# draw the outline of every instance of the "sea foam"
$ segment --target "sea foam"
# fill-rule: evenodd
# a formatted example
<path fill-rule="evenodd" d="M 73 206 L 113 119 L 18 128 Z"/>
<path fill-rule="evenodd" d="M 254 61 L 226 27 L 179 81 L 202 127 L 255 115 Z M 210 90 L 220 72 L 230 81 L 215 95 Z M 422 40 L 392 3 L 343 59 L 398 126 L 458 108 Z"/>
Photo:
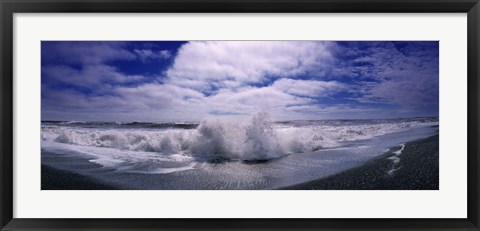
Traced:
<path fill-rule="evenodd" d="M 382 135 L 406 130 L 418 127 L 437 125 L 437 121 L 384 121 L 372 123 L 355 123 L 319 122 L 314 121 L 304 122 L 275 123 L 271 122 L 268 114 L 263 112 L 253 115 L 250 119 L 243 121 L 233 121 L 218 119 L 205 119 L 199 125 L 191 126 L 187 129 L 171 127 L 167 129 L 149 129 L 143 128 L 127 129 L 107 127 L 109 128 L 81 126 L 48 125 L 42 126 L 42 139 L 46 141 L 79 146 L 109 148 L 113 149 L 156 153 L 158 155 L 183 155 L 206 160 L 264 160 L 280 158 L 290 154 L 312 152 L 328 148 L 341 147 L 344 142 L 369 139 Z"/>

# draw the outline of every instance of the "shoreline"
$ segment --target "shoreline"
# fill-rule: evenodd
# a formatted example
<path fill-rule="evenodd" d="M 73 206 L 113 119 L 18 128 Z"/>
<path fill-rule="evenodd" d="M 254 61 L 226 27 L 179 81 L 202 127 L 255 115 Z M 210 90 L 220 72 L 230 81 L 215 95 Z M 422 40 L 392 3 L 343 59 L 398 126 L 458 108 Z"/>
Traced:
<path fill-rule="evenodd" d="M 381 155 L 376 157 L 357 167 L 351 168 L 335 174 L 310 181 L 284 187 L 272 189 L 285 190 L 439 190 L 439 159 L 438 157 L 439 137 L 438 133 L 429 137 L 416 140 L 395 146 L 388 151 Z M 118 185 L 104 182 L 93 177 L 60 168 L 53 167 L 49 165 L 41 164 L 41 190 L 118 190 L 127 189 Z"/>
<path fill-rule="evenodd" d="M 392 148 L 387 152 L 370 160 L 361 166 L 350 169 L 323 178 L 277 189 L 282 190 L 439 190 L 439 133 L 429 137 L 409 142 L 399 146 Z"/>

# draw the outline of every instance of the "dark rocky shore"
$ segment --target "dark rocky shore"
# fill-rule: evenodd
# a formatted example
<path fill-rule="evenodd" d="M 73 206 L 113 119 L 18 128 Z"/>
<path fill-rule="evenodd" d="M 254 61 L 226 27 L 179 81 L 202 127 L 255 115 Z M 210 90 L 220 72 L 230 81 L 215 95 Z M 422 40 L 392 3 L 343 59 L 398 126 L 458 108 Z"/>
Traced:
<path fill-rule="evenodd" d="M 101 183 L 94 179 L 90 177 L 74 173 L 69 171 L 61 170 L 44 165 L 41 165 L 41 189 L 44 190 L 110 190 L 117 189 L 116 187 Z"/>
<path fill-rule="evenodd" d="M 296 185 L 287 187 L 280 189 L 293 190 L 439 190 L 439 135 L 435 135 L 428 138 L 406 143 L 403 152 L 399 155 L 400 161 L 395 164 L 393 160 L 388 158 L 396 155 L 392 152 L 398 151 L 401 147 L 397 147 L 357 168 L 350 169 L 328 177 Z"/>

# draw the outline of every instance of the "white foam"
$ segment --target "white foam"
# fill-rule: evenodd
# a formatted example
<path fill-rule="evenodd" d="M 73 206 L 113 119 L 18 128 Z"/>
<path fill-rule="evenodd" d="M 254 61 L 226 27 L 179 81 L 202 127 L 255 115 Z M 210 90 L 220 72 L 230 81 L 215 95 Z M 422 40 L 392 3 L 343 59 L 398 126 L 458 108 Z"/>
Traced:
<path fill-rule="evenodd" d="M 395 155 L 400 155 L 404 149 L 405 148 L 405 144 L 400 144 L 401 148 L 400 150 L 393 152 Z"/>
<path fill-rule="evenodd" d="M 439 122 L 422 122 L 418 121 L 390 122 L 367 124 L 351 125 L 311 124 L 307 126 L 298 126 L 281 124 L 277 125 L 270 123 L 267 113 L 257 113 L 246 121 L 236 121 L 216 119 L 205 120 L 201 122 L 197 129 L 164 129 L 160 130 L 144 129 L 125 129 L 111 128 L 107 129 L 79 127 L 57 126 L 42 126 L 42 140 L 82 146 L 110 148 L 122 150 L 158 153 L 166 155 L 180 154 L 200 158 L 213 159 L 217 158 L 245 160 L 266 159 L 278 158 L 290 154 L 312 152 L 328 148 L 341 148 L 343 142 L 369 139 L 394 132 L 405 131 L 414 128 L 435 125 Z M 396 153 L 401 154 L 404 147 Z"/>
<path fill-rule="evenodd" d="M 396 156 L 392 156 L 386 159 L 392 160 L 394 164 L 396 164 L 400 162 L 400 158 Z"/>
<path fill-rule="evenodd" d="M 397 168 L 398 163 L 399 165 L 400 160 L 400 156 L 405 147 L 405 143 L 401 143 L 403 144 L 400 144 L 401 148 L 393 153 L 394 155 L 386 159 L 389 159 L 393 161 L 393 165 L 391 169 L 386 173 L 391 174 L 392 174 L 396 171 L 400 169 L 401 168 Z"/>
<path fill-rule="evenodd" d="M 143 170 L 137 170 L 129 169 L 131 170 L 126 170 L 126 172 L 134 173 L 153 174 L 165 174 L 184 171 L 195 169 L 196 163 L 192 163 L 185 166 L 181 167 L 163 168 L 159 167 L 155 169 Z"/>
<path fill-rule="evenodd" d="M 387 173 L 391 175 L 392 174 L 399 170 L 400 169 L 402 168 L 393 168 L 391 169 L 387 172 Z"/>
<path fill-rule="evenodd" d="M 124 161 L 120 160 L 113 159 L 111 158 L 104 158 L 98 157 L 98 159 L 90 159 L 89 162 L 95 163 L 101 165 L 105 167 L 114 167 L 122 163 L 124 163 Z"/>
<path fill-rule="evenodd" d="M 113 168 L 120 171 L 135 173 L 154 173 L 158 174 L 169 173 L 188 170 L 195 168 L 195 162 L 191 157 L 179 155 L 163 155 L 158 153 L 126 150 L 120 150 L 111 148 L 73 145 L 47 141 L 42 141 L 42 149 L 58 154 L 69 155 L 86 158 L 90 162 L 98 164 L 104 167 Z M 145 170 L 137 169 L 134 167 L 140 164 L 145 167 Z"/>

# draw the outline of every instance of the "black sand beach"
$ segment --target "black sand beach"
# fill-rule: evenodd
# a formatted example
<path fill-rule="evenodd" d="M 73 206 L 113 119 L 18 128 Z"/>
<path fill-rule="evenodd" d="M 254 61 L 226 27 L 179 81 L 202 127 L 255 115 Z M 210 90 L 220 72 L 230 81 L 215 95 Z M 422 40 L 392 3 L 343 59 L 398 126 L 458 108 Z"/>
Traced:
<path fill-rule="evenodd" d="M 61 170 L 51 167 L 42 164 L 41 169 L 41 189 L 44 190 L 112 190 L 117 189 L 116 187 L 104 184 L 97 181 L 90 177 L 74 173 L 69 171 Z"/>
<path fill-rule="evenodd" d="M 280 189 L 289 190 L 439 190 L 439 134 L 428 138 L 406 143 L 404 149 L 399 157 L 401 159 L 395 166 L 392 160 L 387 158 L 394 156 L 394 152 L 400 148 L 394 149 L 374 159 L 359 167 L 347 170 L 328 177 Z M 391 173 L 387 173 L 393 169 L 396 169 Z"/>

